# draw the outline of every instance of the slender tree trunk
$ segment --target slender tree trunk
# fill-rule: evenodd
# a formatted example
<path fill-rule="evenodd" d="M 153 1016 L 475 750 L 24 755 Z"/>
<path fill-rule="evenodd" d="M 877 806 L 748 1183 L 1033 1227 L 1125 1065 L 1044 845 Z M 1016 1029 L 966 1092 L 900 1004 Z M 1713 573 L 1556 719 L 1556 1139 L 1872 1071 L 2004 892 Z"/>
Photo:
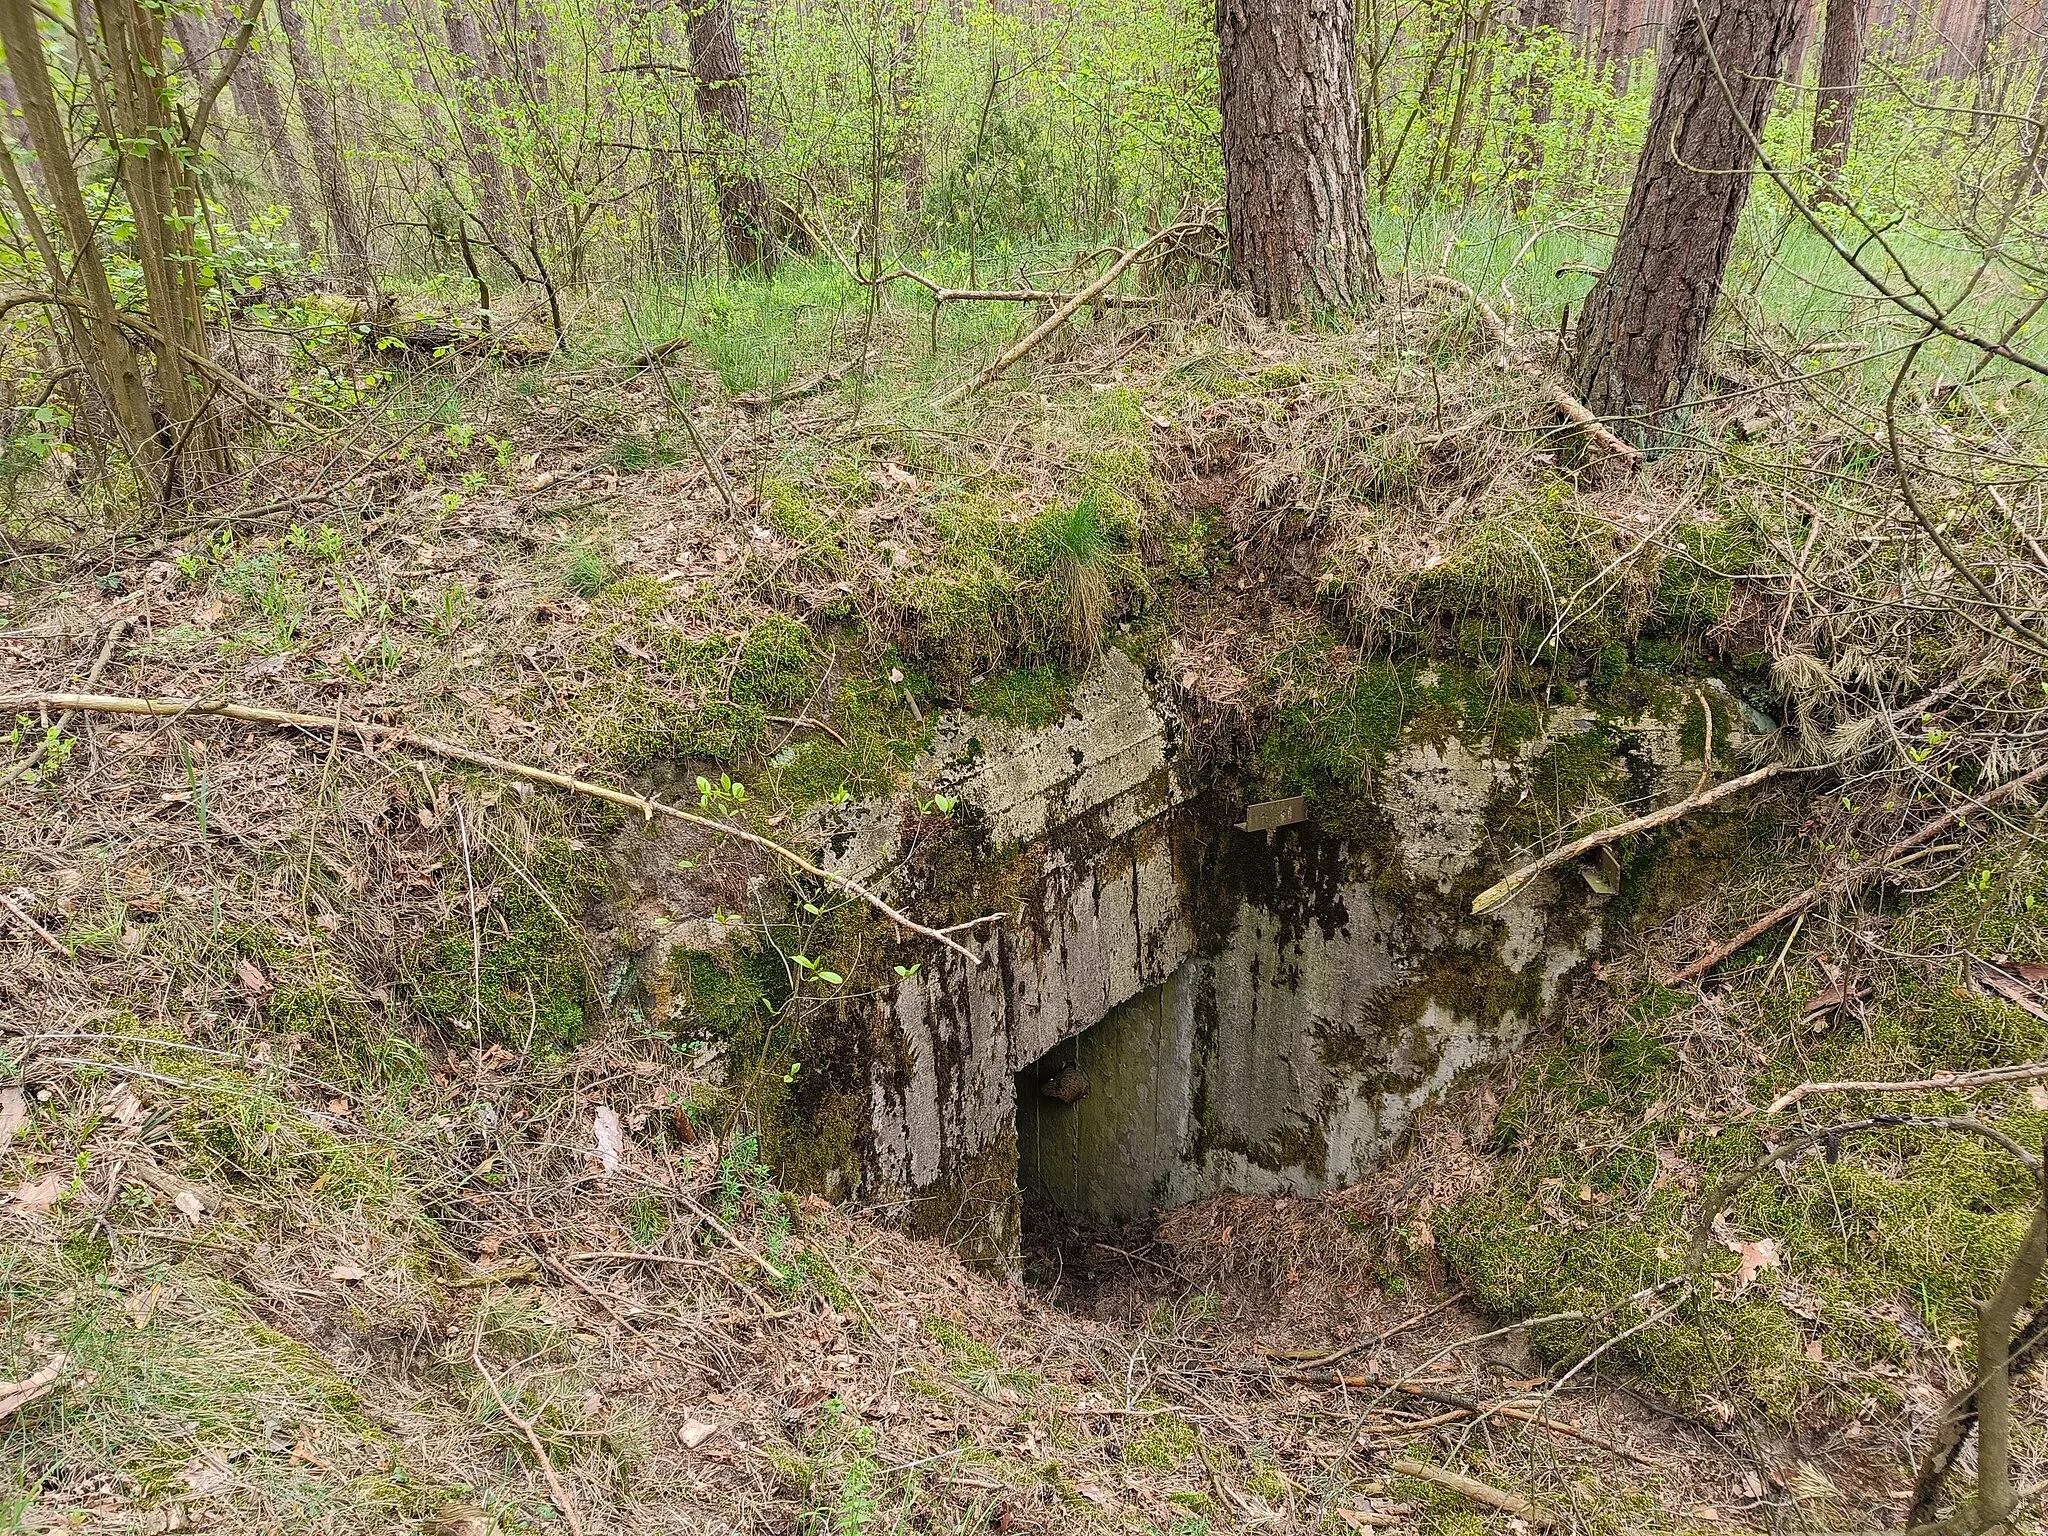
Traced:
<path fill-rule="evenodd" d="M 119 146 L 119 173 L 134 215 L 133 241 L 143 277 L 149 323 L 156 336 L 154 402 L 170 427 L 171 449 L 165 464 L 166 496 L 183 497 L 183 487 L 226 469 L 227 459 L 212 401 L 212 386 L 199 383 L 191 371 L 199 359 L 211 360 L 195 231 L 201 211 L 199 187 L 167 98 L 163 21 L 159 9 L 145 0 L 101 0 L 96 9 L 105 56 L 105 76 L 114 142 Z"/>
<path fill-rule="evenodd" d="M 1234 282 L 1249 292 L 1260 310 L 1274 320 L 1355 311 L 1379 296 L 1379 276 L 1368 223 L 1356 87 L 1353 0 L 1217 0 L 1217 20 L 1226 211 Z"/>
<path fill-rule="evenodd" d="M 49 272 L 52 290 L 68 302 L 61 307 L 82 366 L 108 407 L 146 502 L 156 505 L 163 495 L 164 455 L 138 358 L 121 325 L 108 276 L 95 240 L 96 224 L 83 199 L 48 69 L 36 14 L 30 5 L 0 2 L 0 42 L 20 102 L 29 140 L 43 169 L 43 180 L 68 246 L 64 269 Z"/>
<path fill-rule="evenodd" d="M 1648 129 L 1615 248 L 1580 317 L 1575 373 L 1581 399 L 1639 447 L 1670 438 L 1690 394 L 1755 164 L 1754 136 L 1760 136 L 1796 26 L 1796 13 L 1784 0 L 1694 0 L 1679 6 L 1659 67 Z"/>
<path fill-rule="evenodd" d="M 1516 212 L 1526 212 L 1543 163 L 1542 133 L 1554 114 L 1554 87 L 1537 59 L 1528 60 L 1515 92 L 1527 115 L 1527 128 L 1517 133 L 1515 147 L 1511 155 L 1511 196 Z M 1563 34 L 1567 21 L 1566 0 L 1534 0 L 1524 5 L 1522 16 L 1526 46 L 1545 39 L 1546 34 Z"/>
<path fill-rule="evenodd" d="M 512 242 L 516 233 L 510 226 L 505 173 L 496 146 L 492 121 L 495 116 L 492 66 L 467 0 L 443 0 L 443 19 L 460 78 L 457 99 L 451 104 L 467 159 L 478 187 L 481 212 L 494 240 Z"/>
<path fill-rule="evenodd" d="M 1837 185 L 1850 149 L 1853 119 L 1868 18 L 1868 0 L 1827 0 L 1811 146 L 1821 183 L 1817 198 L 1839 201 Z"/>
<path fill-rule="evenodd" d="M 257 128 L 275 193 L 288 207 L 293 234 L 304 251 L 311 254 L 321 247 L 312 206 L 290 136 L 288 116 L 264 56 L 264 35 L 260 30 L 235 74 L 234 89 L 246 101 Z M 215 19 L 223 24 L 235 23 L 228 7 L 231 0 L 216 0 Z"/>
<path fill-rule="evenodd" d="M 326 216 L 335 268 L 345 279 L 360 280 L 367 276 L 368 249 L 361 218 L 353 201 L 331 122 L 329 99 L 318 74 L 303 19 L 294 0 L 275 0 L 275 10 L 283 33 L 306 133 L 315 179 Z"/>
<path fill-rule="evenodd" d="M 707 136 L 714 189 L 729 262 L 735 269 L 763 277 L 772 275 L 781 255 L 772 228 L 768 194 L 752 162 L 754 139 L 744 62 L 739 47 L 731 0 L 694 0 L 685 20 L 700 128 Z"/>

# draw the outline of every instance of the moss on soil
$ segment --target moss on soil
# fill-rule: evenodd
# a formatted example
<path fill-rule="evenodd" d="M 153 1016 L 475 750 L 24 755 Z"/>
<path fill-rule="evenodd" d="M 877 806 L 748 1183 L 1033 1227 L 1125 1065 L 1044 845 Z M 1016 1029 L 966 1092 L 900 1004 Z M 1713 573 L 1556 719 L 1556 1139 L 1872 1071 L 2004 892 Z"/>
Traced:
<path fill-rule="evenodd" d="M 593 999 L 580 930 L 573 927 L 609 888 L 602 858 L 592 851 L 560 837 L 541 840 L 520 863 L 525 875 L 498 863 L 502 855 L 488 846 L 476 850 L 478 882 L 495 881 L 496 897 L 480 913 L 475 941 L 459 870 L 449 900 L 454 914 L 423 942 L 407 980 L 408 997 L 418 1020 L 453 1039 L 471 1039 L 480 1024 L 482 1040 L 524 1052 L 530 1045 L 546 1050 L 568 1050 L 581 1039 Z"/>
<path fill-rule="evenodd" d="M 1882 1373 L 1924 1350 L 1972 1352 L 1972 1305 L 1995 1288 L 2039 1193 L 2013 1159 L 1977 1141 L 1931 1130 L 1905 1129 L 1851 1139 L 1835 1161 L 1820 1151 L 1799 1158 L 1785 1177 L 1755 1180 L 1733 1202 L 1728 1221 L 1743 1239 L 1771 1238 L 1784 1264 L 1739 1293 L 1728 1275 L 1737 1260 L 1717 1243 L 1707 1253 L 1716 1288 L 1620 1344 L 1619 1362 L 1688 1405 L 1734 1394 L 1787 1421 L 1816 1397 L 1839 1412 L 1894 1405 Z M 1537 1351 L 1553 1363 L 1575 1358 L 1613 1327 L 1643 1321 L 1644 1309 L 1624 1299 L 1681 1271 L 1701 1193 L 1763 1157 L 1765 1130 L 1782 1141 L 1792 1130 L 1731 1105 L 1711 1118 L 1686 1110 L 1689 997 L 1651 985 L 1596 1024 L 1582 1023 L 1537 1049 L 1519 1073 L 1493 1133 L 1504 1177 L 1436 1218 L 1437 1248 L 1446 1266 L 1489 1311 L 1510 1317 L 1618 1308 L 1609 1319 L 1537 1329 Z M 1882 967 L 1870 980 L 1867 1018 L 1807 1010 L 1826 979 L 1795 959 L 1795 997 L 1768 983 L 1768 959 L 1723 1004 L 1760 1056 L 1747 1075 L 1753 1105 L 1805 1080 L 1892 1078 L 2037 1059 L 2048 1037 L 2040 1020 L 1998 997 L 1967 995 L 1951 980 Z M 1951 934 L 1997 933 L 2015 954 L 2043 953 L 2048 931 L 2021 899 L 1962 892 L 1907 921 L 1945 924 Z M 1953 1094 L 1839 1096 L 1813 1108 L 1823 1124 L 1874 1112 L 1955 1114 L 1967 1107 Z M 2039 1145 L 2048 1119 L 2020 1089 L 1978 1095 L 1975 1110 L 2023 1145 Z"/>

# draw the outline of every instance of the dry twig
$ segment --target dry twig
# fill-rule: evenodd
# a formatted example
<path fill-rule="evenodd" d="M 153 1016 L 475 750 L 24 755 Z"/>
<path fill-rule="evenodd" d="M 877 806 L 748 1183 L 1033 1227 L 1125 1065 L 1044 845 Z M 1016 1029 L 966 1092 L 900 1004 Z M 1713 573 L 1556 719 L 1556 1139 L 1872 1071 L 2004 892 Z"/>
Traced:
<path fill-rule="evenodd" d="M 1006 914 L 992 913 L 945 929 L 928 928 L 898 910 L 860 881 L 826 870 L 781 843 L 731 823 L 692 813 L 670 804 L 550 770 L 533 767 L 432 738 L 401 727 L 343 719 L 342 727 L 367 741 L 375 739 L 499 773 L 553 786 L 640 812 L 649 822 L 658 814 L 761 849 L 806 874 L 850 892 L 900 928 L 944 945 L 979 967 L 984 959 L 951 936 L 1003 920 Z M 201 715 L 281 728 L 331 731 L 336 718 L 234 703 L 221 699 L 52 693 L 0 696 L 0 711 L 44 707 L 111 714 L 162 717 Z M 62 946 L 45 934 L 45 939 L 61 951 Z"/>
<path fill-rule="evenodd" d="M 1642 454 L 1607 428 L 1592 411 L 1533 362 L 1519 362 L 1520 370 L 1537 382 L 1553 405 L 1605 452 L 1633 468 L 1642 462 Z M 1510 363 L 1514 363 L 1510 334 L 1505 324 L 1492 308 L 1467 285 L 1443 275 L 1431 274 L 1421 278 L 1423 286 L 1462 296 L 1476 309 Z"/>
<path fill-rule="evenodd" d="M 1794 767 L 1779 761 L 1691 795 L 1671 805 L 1574 840 L 1516 870 L 1475 897 L 1471 910 L 1476 916 L 1503 906 L 1539 875 L 1595 849 L 1633 834 L 1653 829 L 1732 796 Z"/>

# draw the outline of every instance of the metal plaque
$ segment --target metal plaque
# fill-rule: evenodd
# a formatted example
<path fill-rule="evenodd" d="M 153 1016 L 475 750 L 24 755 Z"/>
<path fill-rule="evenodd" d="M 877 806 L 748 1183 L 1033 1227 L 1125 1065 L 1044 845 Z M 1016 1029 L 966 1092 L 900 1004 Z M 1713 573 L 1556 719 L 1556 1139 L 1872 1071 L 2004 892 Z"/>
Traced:
<path fill-rule="evenodd" d="M 1262 832 L 1306 821 L 1307 809 L 1305 796 L 1296 796 L 1253 804 L 1247 807 L 1244 821 L 1238 824 L 1238 829 L 1250 832 Z"/>

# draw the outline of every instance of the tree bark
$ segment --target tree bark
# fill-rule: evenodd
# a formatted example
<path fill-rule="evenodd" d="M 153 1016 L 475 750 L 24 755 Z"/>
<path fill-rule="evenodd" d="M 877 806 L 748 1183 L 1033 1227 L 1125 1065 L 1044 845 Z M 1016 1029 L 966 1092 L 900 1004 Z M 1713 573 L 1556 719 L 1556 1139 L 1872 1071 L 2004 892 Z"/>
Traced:
<path fill-rule="evenodd" d="M 1836 185 L 1849 152 L 1868 15 L 1868 0 L 1827 0 L 1811 145 L 1821 182 L 1819 199 L 1840 201 Z"/>
<path fill-rule="evenodd" d="M 44 183 L 69 249 L 68 269 L 50 271 L 52 291 L 67 302 L 59 306 L 86 375 L 106 402 L 147 504 L 160 505 L 164 492 L 164 454 L 138 358 L 123 327 L 96 239 L 96 221 L 84 202 L 47 63 L 35 10 L 26 4 L 0 3 L 0 45 L 22 109 L 27 135 L 42 169 Z"/>
<path fill-rule="evenodd" d="M 1648 128 L 1619 235 L 1606 270 L 1589 295 L 1578 325 L 1576 392 L 1591 410 L 1612 422 L 1618 435 L 1640 448 L 1668 442 L 1681 421 L 1714 312 L 1756 159 L 1755 138 L 1760 136 L 1797 23 L 1796 10 L 1782 0 L 1680 0 L 1660 61 Z"/>
<path fill-rule="evenodd" d="M 1366 209 L 1366 173 L 1361 154 L 1352 0 L 1217 0 L 1221 115 L 1227 222 L 1234 282 L 1249 293 L 1261 312 L 1276 320 L 1355 311 L 1379 296 L 1379 278 Z"/>
<path fill-rule="evenodd" d="M 1517 130 L 1510 159 L 1510 192 L 1513 208 L 1519 213 L 1527 210 L 1543 166 L 1542 133 L 1553 118 L 1555 92 L 1538 59 L 1529 56 L 1516 86 L 1516 98 L 1526 109 L 1527 128 Z M 1568 18 L 1565 0 L 1525 0 L 1521 14 L 1525 50 L 1548 34 L 1565 34 Z"/>
<path fill-rule="evenodd" d="M 707 138 L 713 184 L 729 262 L 736 269 L 761 277 L 771 276 L 780 259 L 766 188 L 752 163 L 754 140 L 744 61 L 740 51 L 731 0 L 694 0 L 686 15 L 686 29 L 699 123 Z"/>
<path fill-rule="evenodd" d="M 306 133 L 315 179 L 327 221 L 334 267 L 341 276 L 355 281 L 367 274 L 368 249 L 361 218 L 354 204 L 329 115 L 330 104 L 316 68 L 303 19 L 294 0 L 275 0 L 275 10 L 283 33 Z"/>
<path fill-rule="evenodd" d="M 293 233 L 303 250 L 311 254 L 319 248 L 318 230 L 312 219 L 312 205 L 291 140 L 287 113 L 263 55 L 264 38 L 260 30 L 237 70 L 233 85 L 238 101 L 245 100 L 258 129 L 275 193 L 287 206 Z M 231 11 L 231 0 L 215 0 L 215 19 L 225 28 L 240 24 Z"/>
<path fill-rule="evenodd" d="M 475 20 L 465 0 L 443 0 L 443 17 L 450 47 L 460 74 L 461 86 L 451 107 L 470 167 L 478 185 L 482 217 L 494 240 L 511 241 L 515 232 L 510 228 L 506 178 L 489 119 L 496 117 L 496 95 L 493 68 Z"/>

